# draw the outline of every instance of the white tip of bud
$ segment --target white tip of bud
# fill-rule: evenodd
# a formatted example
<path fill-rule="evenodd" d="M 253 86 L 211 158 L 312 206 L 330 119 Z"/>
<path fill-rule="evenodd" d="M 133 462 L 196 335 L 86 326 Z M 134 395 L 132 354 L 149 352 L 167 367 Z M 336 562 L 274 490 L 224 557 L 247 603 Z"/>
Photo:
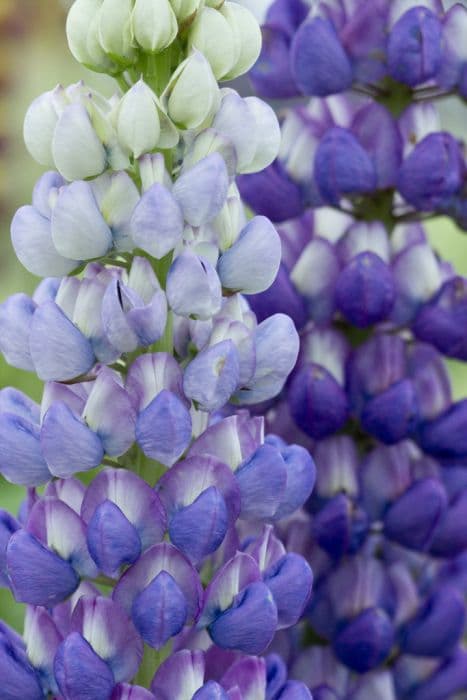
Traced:
<path fill-rule="evenodd" d="M 111 59 L 107 57 L 99 41 L 99 13 L 103 0 L 75 0 L 68 14 L 66 26 L 66 31 L 69 48 L 76 60 L 90 68 L 99 72 L 104 71 L 113 72 L 115 65 Z"/>
<path fill-rule="evenodd" d="M 141 48 L 149 52 L 160 52 L 169 46 L 174 40 L 178 32 L 178 25 L 176 16 L 168 0 L 136 0 L 132 17 L 133 31 L 134 37 Z"/>
<path fill-rule="evenodd" d="M 239 57 L 238 43 L 234 38 L 234 34 L 231 27 L 225 17 L 218 11 L 210 7 L 205 7 L 197 15 L 190 29 L 189 44 L 203 54 L 209 62 L 215 76 L 219 81 L 233 69 Z"/>
<path fill-rule="evenodd" d="M 40 96 L 33 101 L 28 110 L 25 117 L 23 132 L 24 139 L 27 149 L 35 160 L 39 163 L 45 166 L 53 166 L 54 163 L 51 146 L 54 132 L 58 119 L 58 114 L 54 104 L 53 91 L 49 91 Z"/>
<path fill-rule="evenodd" d="M 172 181 L 166 168 L 164 158 L 161 153 L 157 153 L 153 154 L 146 154 L 139 158 L 139 169 L 143 191 L 147 191 L 153 184 L 160 184 L 170 190 L 172 186 Z"/>
<path fill-rule="evenodd" d="M 193 16 L 198 10 L 202 4 L 202 0 L 171 0 L 171 5 L 174 12 L 179 22 L 183 22 Z"/>
<path fill-rule="evenodd" d="M 133 4 L 132 0 L 103 0 L 102 6 L 99 12 L 99 41 L 104 51 L 116 60 L 125 63 L 132 63 L 137 53 L 132 45 L 133 40 L 132 35 L 131 16 Z"/>
<path fill-rule="evenodd" d="M 151 151 L 156 147 L 160 134 L 160 125 L 154 92 L 140 79 L 123 97 L 118 111 L 117 124 L 117 133 L 120 144 L 136 158 Z"/>
<path fill-rule="evenodd" d="M 234 35 L 236 44 L 238 57 L 234 65 L 224 79 L 232 79 L 245 73 L 254 65 L 258 58 L 261 50 L 262 40 L 261 29 L 254 15 L 248 10 L 235 2 L 225 2 L 220 9 L 221 13 L 227 21 Z"/>
<path fill-rule="evenodd" d="M 248 97 L 244 99 L 254 119 L 255 123 L 256 148 L 254 156 L 248 166 L 241 171 L 245 173 L 259 172 L 268 166 L 277 156 L 280 148 L 281 138 L 281 130 L 276 116 L 273 110 L 267 103 L 256 97 Z"/>
<path fill-rule="evenodd" d="M 191 129 L 202 127 L 213 117 L 220 103 L 220 91 L 209 63 L 201 53 L 195 50 L 186 60 L 181 63 L 173 75 L 164 94 L 164 98 L 167 102 L 168 114 L 173 121 L 182 128 Z"/>

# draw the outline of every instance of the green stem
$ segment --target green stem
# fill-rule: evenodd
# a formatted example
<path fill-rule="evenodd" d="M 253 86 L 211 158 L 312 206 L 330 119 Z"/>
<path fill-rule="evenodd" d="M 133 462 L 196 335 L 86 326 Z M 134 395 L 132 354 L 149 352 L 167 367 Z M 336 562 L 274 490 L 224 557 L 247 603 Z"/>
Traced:
<path fill-rule="evenodd" d="M 165 659 L 170 655 L 172 648 L 172 643 L 170 640 L 166 645 L 159 650 L 154 649 L 146 644 L 145 643 L 143 658 L 137 674 L 134 680 L 134 683 L 145 688 L 149 688 L 153 677 L 156 671 Z"/>
<path fill-rule="evenodd" d="M 172 47 L 170 46 L 162 52 L 155 54 L 146 54 L 143 75 L 145 81 L 154 91 L 159 96 L 162 94 L 170 79 L 172 71 Z"/>
<path fill-rule="evenodd" d="M 155 343 L 151 347 L 151 352 L 165 352 L 173 355 L 173 313 L 169 310 L 168 312 L 166 325 L 163 336 Z"/>
<path fill-rule="evenodd" d="M 113 76 L 124 94 L 129 90 L 130 86 L 126 80 L 123 75 L 123 73 L 118 74 Z"/>

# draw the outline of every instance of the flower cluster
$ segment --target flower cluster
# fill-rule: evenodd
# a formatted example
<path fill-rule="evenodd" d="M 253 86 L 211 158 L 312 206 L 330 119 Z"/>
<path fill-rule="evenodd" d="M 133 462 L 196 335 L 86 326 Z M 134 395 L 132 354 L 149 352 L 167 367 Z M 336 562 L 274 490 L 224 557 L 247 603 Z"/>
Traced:
<path fill-rule="evenodd" d="M 303 94 L 323 97 L 345 91 L 353 87 L 364 91 L 375 91 L 378 97 L 387 98 L 395 91 L 408 99 L 419 97 L 427 87 L 445 92 L 456 91 L 464 98 L 467 93 L 465 54 L 462 47 L 467 26 L 467 13 L 461 3 L 456 3 L 446 12 L 442 0 L 376 0 L 371 4 L 350 0 L 319 0 L 313 3 L 311 9 L 305 0 L 284 0 L 270 4 L 263 25 L 264 42 L 260 58 L 250 74 L 257 93 L 269 97 L 290 97 Z"/>
<path fill-rule="evenodd" d="M 269 7 L 263 28 L 264 44 L 260 59 L 249 75 L 258 92 L 269 97 L 313 96 L 281 112 L 282 140 L 278 158 L 261 173 L 240 176 L 239 190 L 252 211 L 277 221 L 282 247 L 281 266 L 272 286 L 249 300 L 259 320 L 277 312 L 289 312 L 301 336 L 298 361 L 278 399 L 259 405 L 270 431 L 307 448 L 317 467 L 316 487 L 302 510 L 277 526 L 284 544 L 307 557 L 315 576 L 312 598 L 298 627 L 277 634 L 272 646 L 286 659 L 292 677 L 305 682 L 317 700 L 449 700 L 463 696 L 467 688 L 467 653 L 464 647 L 467 543 L 464 525 L 467 494 L 467 401 L 454 399 L 443 356 L 466 362 L 467 281 L 436 253 L 422 225 L 425 218 L 446 213 L 465 229 L 462 212 L 466 205 L 464 145 L 443 128 L 431 98 L 461 90 L 463 64 L 458 37 L 465 34 L 466 8 L 458 4 L 446 13 L 438 2 L 312 3 L 274 1 Z"/>
<path fill-rule="evenodd" d="M 263 212 L 275 221 L 284 221 L 298 216 L 308 207 L 334 206 L 360 218 L 381 218 L 391 225 L 416 219 L 421 211 L 426 215 L 445 214 L 453 217 L 461 228 L 467 229 L 465 181 L 466 164 L 463 144 L 450 133 L 442 130 L 438 113 L 432 103 L 412 103 L 394 117 L 385 105 L 364 97 L 350 100 L 345 94 L 326 98 L 313 98 L 309 103 L 290 110 L 285 116 L 282 127 L 282 140 L 279 158 L 263 172 L 241 177 L 239 183 L 243 198 L 255 211 Z"/>
<path fill-rule="evenodd" d="M 301 681 L 289 681 L 281 655 L 261 656 L 278 630 L 296 625 L 310 598 L 313 576 L 305 557 L 285 549 L 275 524 L 291 516 L 308 499 L 315 481 L 314 461 L 304 448 L 264 434 L 264 420 L 238 407 L 273 399 L 280 392 L 297 358 L 300 341 L 292 320 L 282 312 L 258 321 L 247 302 L 250 295 L 262 293 L 272 284 L 280 265 L 281 243 L 273 224 L 262 215 L 247 220 L 235 181 L 237 174 L 255 173 L 271 163 L 278 153 L 281 132 L 272 108 L 254 96 L 243 98 L 231 88 L 220 89 L 216 80 L 233 78 L 249 69 L 260 51 L 260 28 L 250 13 L 236 3 L 76 0 L 68 15 L 67 36 L 74 56 L 88 67 L 113 74 L 122 90 L 109 99 L 82 83 L 49 91 L 33 102 L 25 118 L 24 138 L 32 157 L 50 169 L 36 183 L 31 205 L 20 207 L 11 224 L 12 243 L 19 259 L 30 272 L 43 278 L 32 296 L 17 293 L 0 305 L 1 351 L 10 365 L 36 373 L 45 384 L 40 405 L 12 387 L 0 390 L 0 473 L 12 483 L 28 487 L 27 496 L 17 517 L 0 512 L 0 580 L 27 609 L 23 639 L 2 623 L 0 631 L 0 665 L 4 700 L 59 698 L 66 700 L 213 699 L 310 700 L 310 692 Z"/>

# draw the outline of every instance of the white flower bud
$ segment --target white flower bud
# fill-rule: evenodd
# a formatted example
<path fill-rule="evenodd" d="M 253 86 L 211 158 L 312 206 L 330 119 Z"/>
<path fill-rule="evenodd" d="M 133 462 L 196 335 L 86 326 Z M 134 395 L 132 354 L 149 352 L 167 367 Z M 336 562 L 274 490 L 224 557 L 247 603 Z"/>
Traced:
<path fill-rule="evenodd" d="M 117 123 L 117 133 L 118 139 L 122 146 L 136 158 L 145 153 L 151 152 L 156 146 L 160 135 L 160 124 L 153 91 L 146 84 L 143 80 L 139 80 L 122 98 L 118 112 Z"/>
<path fill-rule="evenodd" d="M 171 5 L 174 12 L 179 22 L 183 23 L 186 20 L 193 16 L 198 10 L 201 5 L 202 0 L 171 0 Z"/>
<path fill-rule="evenodd" d="M 103 0 L 102 6 L 99 12 L 99 37 L 100 43 L 105 52 L 117 61 L 121 61 L 125 63 L 131 63 L 136 56 L 136 52 L 132 44 L 132 33 L 131 16 L 133 4 L 132 0 Z"/>
<path fill-rule="evenodd" d="M 163 96 L 166 101 L 168 114 L 171 119 L 182 128 L 189 129 L 195 129 L 204 126 L 214 115 L 220 103 L 220 91 L 214 75 L 208 61 L 200 52 L 195 50 L 186 60 L 181 63 L 171 78 Z"/>
<path fill-rule="evenodd" d="M 135 38 L 140 47 L 149 52 L 159 52 L 165 49 L 173 42 L 177 35 L 178 31 L 178 26 L 177 19 L 171 6 L 168 0 L 136 0 L 132 16 L 133 32 Z"/>
<path fill-rule="evenodd" d="M 238 159 L 234 145 L 228 137 L 212 128 L 208 128 L 200 132 L 190 145 L 184 156 L 182 168 L 181 172 L 188 170 L 205 157 L 213 153 L 217 152 L 221 155 L 225 162 L 227 169 L 229 180 L 233 180 L 236 176 Z"/>
<path fill-rule="evenodd" d="M 161 153 L 156 153 L 152 154 L 146 154 L 140 157 L 138 161 L 139 165 L 139 170 L 143 191 L 147 191 L 153 184 L 157 183 L 162 185 L 168 189 L 171 189 L 172 185 L 172 181 L 166 168 L 164 158 Z"/>
<path fill-rule="evenodd" d="M 256 147 L 254 155 L 249 164 L 242 169 L 242 173 L 248 173 L 259 172 L 268 166 L 277 156 L 280 148 L 281 138 L 281 130 L 275 113 L 271 107 L 265 102 L 257 97 L 252 96 L 244 99 L 254 119 L 255 125 L 255 133 Z"/>
<path fill-rule="evenodd" d="M 75 103 L 69 105 L 63 112 L 58 121 L 54 133 L 52 143 L 52 151 L 56 167 L 62 176 L 68 180 L 78 180 L 98 175 L 105 169 L 107 161 L 106 152 L 93 126 L 87 110 L 83 104 Z"/>
<path fill-rule="evenodd" d="M 254 64 L 258 58 L 261 50 L 262 40 L 260 27 L 257 21 L 251 12 L 237 3 L 226 1 L 219 10 L 231 27 L 237 47 L 238 57 L 233 67 L 229 73 L 224 79 L 232 79 L 246 73 Z"/>
<path fill-rule="evenodd" d="M 228 22 L 222 14 L 216 10 L 206 6 L 197 15 L 190 29 L 189 38 L 189 45 L 200 51 L 209 62 L 216 78 L 220 80 L 230 72 L 237 63 L 239 56 L 238 42 L 234 40 L 234 34 Z"/>
<path fill-rule="evenodd" d="M 106 55 L 99 42 L 98 32 L 99 28 L 99 17 L 98 13 L 102 5 L 103 0 L 76 0 L 72 6 L 67 17 L 66 30 L 69 47 L 72 54 L 79 62 L 96 71 L 111 72 L 115 69 L 115 64 Z"/>
<path fill-rule="evenodd" d="M 244 207 L 238 195 L 230 195 L 220 213 L 213 222 L 212 225 L 216 232 L 220 250 L 223 252 L 232 246 L 237 239 L 241 230 L 246 224 L 246 219 Z"/>
<path fill-rule="evenodd" d="M 35 99 L 30 106 L 26 114 L 24 123 L 23 134 L 25 143 L 28 150 L 34 159 L 40 164 L 51 167 L 54 163 L 52 152 L 52 140 L 56 125 L 60 114 L 67 101 L 63 87 L 59 85 L 52 91 L 47 92 Z"/>

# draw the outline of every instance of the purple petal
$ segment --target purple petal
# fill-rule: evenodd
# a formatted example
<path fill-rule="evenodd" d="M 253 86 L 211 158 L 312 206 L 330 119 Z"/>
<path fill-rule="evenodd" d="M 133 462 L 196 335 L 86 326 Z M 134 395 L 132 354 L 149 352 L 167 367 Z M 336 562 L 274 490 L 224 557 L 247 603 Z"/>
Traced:
<path fill-rule="evenodd" d="M 130 567 L 122 576 L 114 591 L 113 597 L 118 602 L 129 612 L 137 595 L 142 592 L 161 571 L 165 571 L 174 579 L 181 590 L 187 603 L 188 613 L 188 619 L 195 618 L 199 612 L 201 591 L 201 586 L 197 572 L 188 561 L 173 545 L 164 542 L 153 546 L 142 555 L 137 562 Z"/>
<path fill-rule="evenodd" d="M 127 319 L 129 326 L 136 335 L 138 341 L 138 345 L 146 347 L 157 341 L 163 334 L 166 326 L 167 318 L 167 301 L 164 292 L 158 290 L 152 298 L 149 304 L 143 307 L 131 309 L 128 313 Z"/>
<path fill-rule="evenodd" d="M 402 161 L 402 139 L 395 120 L 385 107 L 375 102 L 371 102 L 358 111 L 352 123 L 351 129 L 364 149 L 372 155 L 375 164 L 379 189 L 384 189 L 395 186 L 398 171 Z"/>
<path fill-rule="evenodd" d="M 31 355 L 38 377 L 45 381 L 63 381 L 77 377 L 89 371 L 95 362 L 95 357 L 90 342 L 66 316 L 54 302 L 50 301 L 38 308 L 33 317 L 31 325 L 30 342 Z"/>
<path fill-rule="evenodd" d="M 394 303 L 395 295 L 393 278 L 390 267 L 378 256 L 371 252 L 364 252 L 357 255 L 341 272 L 337 281 L 336 290 L 336 298 L 337 306 L 349 323 L 360 328 L 364 328 L 385 320 L 391 311 Z"/>
<path fill-rule="evenodd" d="M 291 414 L 295 422 L 306 434 L 315 439 L 321 439 L 334 433 L 342 427 L 347 419 L 349 410 L 347 397 L 344 390 L 331 374 L 322 366 L 310 363 L 301 368 L 294 376 L 290 384 L 287 398 L 289 403 Z"/>
<path fill-rule="evenodd" d="M 257 563 L 250 555 L 238 552 L 235 556 L 223 565 L 221 569 L 217 572 L 205 591 L 202 614 L 198 622 L 198 627 L 207 626 L 213 622 L 218 616 L 220 611 L 224 611 L 230 607 L 238 593 L 252 583 L 260 580 L 261 576 Z"/>
<path fill-rule="evenodd" d="M 447 507 L 447 499 L 445 490 L 440 482 L 433 478 L 425 478 L 417 481 L 406 491 L 395 502 L 388 510 L 384 518 L 384 531 L 386 536 L 407 547 L 422 550 L 428 548 L 437 527 Z"/>
<path fill-rule="evenodd" d="M 31 320 L 36 309 L 36 305 L 32 299 L 25 294 L 20 293 L 9 297 L 4 303 L 0 305 L 0 326 L 2 330 L 0 341 L 0 350 L 9 364 L 20 369 L 34 371 L 34 366 L 30 353 L 29 346 L 29 335 Z"/>
<path fill-rule="evenodd" d="M 239 658 L 232 665 L 224 674 L 221 679 L 222 685 L 228 689 L 238 687 L 243 697 L 263 698 L 266 694 L 266 669 L 265 660 L 260 657 L 248 656 Z"/>
<path fill-rule="evenodd" d="M 197 562 L 218 549 L 226 534 L 228 526 L 228 517 L 226 504 L 221 494 L 215 486 L 209 486 L 189 505 L 175 512 L 169 521 L 169 536 L 174 545 L 193 562 Z"/>
<path fill-rule="evenodd" d="M 186 407 L 176 395 L 164 388 L 139 415 L 136 422 L 136 439 L 144 454 L 158 461 L 167 466 L 172 466 L 180 457 L 189 445 L 192 435 L 191 415 Z"/>
<path fill-rule="evenodd" d="M 396 383 L 368 402 L 362 412 L 361 419 L 362 427 L 383 442 L 387 444 L 394 444 L 409 436 L 417 424 L 418 414 L 418 408 L 413 383 L 409 380 L 403 380 Z"/>
<path fill-rule="evenodd" d="M 325 96 L 344 91 L 350 87 L 352 80 L 351 64 L 342 46 L 331 22 L 320 18 L 315 18 L 302 24 L 295 35 L 291 51 L 292 71 L 296 82 L 304 94 L 309 95 Z"/>
<path fill-rule="evenodd" d="M 38 675 L 29 662 L 25 653 L 22 647 L 15 644 L 1 629 L 0 634 L 0 670 L 2 682 L 2 690 L 3 700 L 18 700 L 18 698 L 22 698 L 30 700 L 43 700 L 44 694 L 39 679 Z"/>
<path fill-rule="evenodd" d="M 74 632 L 67 637 L 60 647 L 55 658 L 54 669 L 56 678 L 61 694 L 69 700 L 110 700 L 115 681 L 112 672 L 108 666 L 93 650 L 86 640 L 78 633 Z"/>
<path fill-rule="evenodd" d="M 211 637 L 216 644 L 223 648 L 232 649 L 237 649 L 249 654 L 259 654 L 264 651 L 271 641 L 276 630 L 277 622 L 277 610 L 270 591 L 265 584 L 257 582 L 251 584 L 239 593 L 233 602 L 232 607 L 225 611 L 211 623 L 208 629 Z"/>
<path fill-rule="evenodd" d="M 66 478 L 77 472 L 87 471 L 98 466 L 103 459 L 104 451 L 101 440 L 86 424 L 81 418 L 75 415 L 64 402 L 59 401 L 52 404 L 44 416 L 40 434 L 40 443 L 44 457 L 51 472 L 55 476 Z"/>
<path fill-rule="evenodd" d="M 288 673 L 286 665 L 283 659 L 279 654 L 272 653 L 265 657 L 266 665 L 266 677 L 267 683 L 266 696 L 266 700 L 274 700 L 287 680 Z"/>
<path fill-rule="evenodd" d="M 238 385 L 239 377 L 239 363 L 238 354 L 232 341 L 226 340 L 200 352 L 188 365 L 185 370 L 183 382 L 183 388 L 186 395 L 197 403 L 202 410 L 209 411 L 221 408 L 228 402 Z"/>
<path fill-rule="evenodd" d="M 55 498 L 62 501 L 76 512 L 79 514 L 86 489 L 84 485 L 79 480 L 72 478 L 64 479 L 56 480 L 48 484 L 44 493 L 44 496 L 50 498 Z"/>
<path fill-rule="evenodd" d="M 435 14 L 425 7 L 413 7 L 402 15 L 393 27 L 389 36 L 387 51 L 387 56 L 389 71 L 392 77 L 401 82 L 413 87 L 428 80 L 434 76 L 441 62 L 442 51 L 441 40 L 441 24 Z"/>
<path fill-rule="evenodd" d="M 110 598 L 90 596 L 83 596 L 79 600 L 73 612 L 71 628 L 72 632 L 79 632 L 90 645 L 95 653 L 109 665 L 116 682 L 129 681 L 136 673 L 142 659 L 143 645 L 141 640 L 130 620 L 120 605 Z"/>
<path fill-rule="evenodd" d="M 170 638 L 176 635 L 182 630 L 187 618 L 187 604 L 183 593 L 174 578 L 165 571 L 161 571 L 134 599 L 132 607 L 132 618 L 137 629 L 146 643 L 157 650 L 163 647 Z"/>
<path fill-rule="evenodd" d="M 86 490 L 81 509 L 81 514 L 85 522 L 89 522 L 100 504 L 107 500 L 115 504 L 137 531 L 144 549 L 161 540 L 166 530 L 166 517 L 164 509 L 159 497 L 149 485 L 135 474 L 128 470 L 107 468 L 96 476 Z"/>
<path fill-rule="evenodd" d="M 404 199 L 418 210 L 427 211 L 438 209 L 448 204 L 452 196 L 460 189 L 462 176 L 462 159 L 458 142 L 452 135 L 446 132 L 441 132 L 430 134 L 417 144 L 415 148 L 404 161 L 399 171 L 397 186 Z"/>
<path fill-rule="evenodd" d="M 240 466 L 235 475 L 241 493 L 241 510 L 240 517 L 249 520 L 259 520 L 273 518 L 279 506 L 283 492 L 286 486 L 287 472 L 284 461 L 280 453 L 276 448 L 269 445 L 263 445 L 244 463 Z"/>
<path fill-rule="evenodd" d="M 59 254 L 52 240 L 51 221 L 43 216 L 33 206 L 23 206 L 16 212 L 11 225 L 11 234 L 13 247 L 18 258 L 27 270 L 36 276 L 54 276 L 59 277 L 72 271 L 78 264 L 78 259 L 69 259 Z"/>
<path fill-rule="evenodd" d="M 0 441 L 1 445 L 0 458 L 0 472 L 10 482 L 26 486 L 35 486 L 45 483 L 51 479 L 51 474 L 43 457 L 39 439 L 40 435 L 40 428 L 21 416 L 6 412 L 0 414 Z"/>
<path fill-rule="evenodd" d="M 265 571 L 263 581 L 269 588 L 272 593 L 278 611 L 278 628 L 289 627 L 297 623 L 300 618 L 311 595 L 313 576 L 311 569 L 306 560 L 299 555 L 290 552 Z"/>
<path fill-rule="evenodd" d="M 434 592 L 426 601 L 417 612 L 415 616 L 406 623 L 401 631 L 401 646 L 402 652 L 419 656 L 445 657 L 454 651 L 462 635 L 465 623 L 465 606 L 462 594 L 452 586 L 443 586 Z"/>
<path fill-rule="evenodd" d="M 314 164 L 314 172 L 319 191 L 324 200 L 330 204 L 338 204 L 342 197 L 370 193 L 377 188 L 377 183 L 375 166 L 367 151 L 360 144 L 350 131 L 339 127 L 335 127 L 328 130 L 317 148 Z"/>
<path fill-rule="evenodd" d="M 300 216 L 304 209 L 304 197 L 300 188 L 287 174 L 279 161 L 275 162 L 258 173 L 238 176 L 237 183 L 243 201 L 247 204 L 258 214 L 263 215 L 275 222 L 282 222 Z"/>
<path fill-rule="evenodd" d="M 181 369 L 177 361 L 170 355 L 166 353 L 157 353 L 151 354 L 147 353 L 137 358 L 130 366 L 126 382 L 126 388 L 136 409 L 139 412 L 146 408 L 161 391 L 165 389 L 173 393 L 183 400 L 182 381 L 183 377 Z"/>
<path fill-rule="evenodd" d="M 110 576 L 114 575 L 125 564 L 132 564 L 141 555 L 141 542 L 137 531 L 116 505 L 107 499 L 98 506 L 88 524 L 87 539 L 89 551 L 99 570 Z"/>
<path fill-rule="evenodd" d="M 226 200 L 229 183 L 225 160 L 217 153 L 213 153 L 200 161 L 189 170 L 180 176 L 175 183 L 173 190 L 174 196 L 182 208 L 185 220 L 191 225 L 198 227 L 211 221 L 218 215 Z"/>
<path fill-rule="evenodd" d="M 192 700 L 229 700 L 229 697 L 221 686 L 217 682 L 213 681 L 209 681 L 204 685 L 192 696 Z"/>
<path fill-rule="evenodd" d="M 188 453 L 190 457 L 194 455 L 209 455 L 230 466 L 233 471 L 259 447 L 264 441 L 264 419 L 260 417 L 250 417 L 246 411 L 241 411 L 208 427 L 197 440 L 193 442 Z"/>
<path fill-rule="evenodd" d="M 83 416 L 88 425 L 101 439 L 105 452 L 111 456 L 119 456 L 127 451 L 133 443 L 135 438 L 135 413 L 128 393 L 117 381 L 118 376 L 106 368 L 102 368 L 94 383 L 84 409 Z"/>
<path fill-rule="evenodd" d="M 192 700 L 193 694 L 202 686 L 204 679 L 204 656 L 202 651 L 198 650 L 191 651 L 184 649 L 173 654 L 159 666 L 151 684 L 151 689 L 156 696 L 162 700 Z"/>
<path fill-rule="evenodd" d="M 176 200 L 169 190 L 160 184 L 156 183 L 149 188 L 143 195 L 134 210 L 130 223 L 132 238 L 136 246 L 158 259 L 162 258 L 175 248 L 182 238 L 184 224 L 182 211 Z"/>
<path fill-rule="evenodd" d="M 140 686 L 125 684 L 118 684 L 115 688 L 113 694 L 112 692 L 111 700 L 155 700 L 155 696 L 151 692 Z"/>
<path fill-rule="evenodd" d="M 289 317 L 282 314 L 275 314 L 264 321 L 257 327 L 255 344 L 256 350 L 256 365 L 255 374 L 246 387 L 240 389 L 235 395 L 235 400 L 243 404 L 254 404 L 275 397 L 282 389 L 288 376 L 296 362 L 299 349 L 299 338 L 293 322 Z"/>
<path fill-rule="evenodd" d="M 84 577 L 92 577 L 97 575 L 97 570 L 94 563 L 90 557 L 87 549 L 85 524 L 76 512 L 62 501 L 53 498 L 39 499 L 34 505 L 29 515 L 26 526 L 28 532 L 46 545 L 51 550 L 74 567 L 76 572 Z"/>
<path fill-rule="evenodd" d="M 208 320 L 220 310 L 222 298 L 221 284 L 215 269 L 208 260 L 197 255 L 192 251 L 188 249 L 181 252 L 170 267 L 167 279 L 167 300 L 171 308 L 179 315 L 204 320 Z"/>
<path fill-rule="evenodd" d="M 375 608 L 368 608 L 342 629 L 338 634 L 333 644 L 336 655 L 340 661 L 353 670 L 363 673 L 379 665 L 388 655 L 392 647 L 394 639 L 394 633 L 392 624 L 385 612 L 381 609 Z"/>
<path fill-rule="evenodd" d="M 452 655 L 441 662 L 441 663 L 426 680 L 421 682 L 413 691 L 409 691 L 413 696 L 411 700 L 436 700 L 454 695 L 459 691 L 464 691 L 467 684 L 467 656 L 464 649 L 460 648 Z"/>
<path fill-rule="evenodd" d="M 289 681 L 288 680 L 277 697 L 276 700 L 313 700 L 312 696 L 309 690 L 305 684 L 298 681 Z M 319 700 L 315 695 L 315 700 Z"/>
<path fill-rule="evenodd" d="M 260 57 L 249 73 L 250 78 L 257 94 L 263 97 L 284 99 L 298 96 L 300 92 L 295 83 L 291 73 L 289 57 L 290 40 L 288 34 L 279 27 L 271 23 L 271 27 L 267 24 L 262 26 L 263 45 Z"/>
<path fill-rule="evenodd" d="M 16 389 L 11 387 L 6 387 L 0 390 L 0 413 L 11 413 L 21 417 L 29 421 L 34 424 L 39 424 L 40 420 L 40 407 L 31 399 L 27 395 Z"/>
<path fill-rule="evenodd" d="M 332 318 L 335 310 L 335 286 L 340 270 L 335 248 L 330 242 L 317 236 L 313 241 L 304 247 L 291 273 L 291 280 L 297 289 L 305 298 L 308 303 L 310 316 L 317 324 L 324 324 Z"/>
<path fill-rule="evenodd" d="M 92 124 L 90 117 L 84 105 L 78 101 L 66 106 L 59 118 L 55 128 L 52 143 L 52 151 L 57 170 L 68 180 L 77 180 L 99 175 L 105 168 L 107 160 L 106 151 Z"/>
<path fill-rule="evenodd" d="M 19 602 L 24 602 L 36 605 L 51 606 L 65 599 L 78 587 L 79 579 L 71 565 L 43 546 L 39 541 L 24 530 L 19 530 L 10 539 L 7 550 L 7 569 L 15 599 Z"/>
<path fill-rule="evenodd" d="M 43 608 L 30 606 L 26 609 L 24 635 L 27 648 L 27 655 L 34 668 L 39 672 L 43 683 L 54 692 L 58 692 L 53 672 L 53 663 L 56 652 L 63 638 L 49 613 Z"/>
<path fill-rule="evenodd" d="M 248 301 L 257 318 L 258 322 L 263 321 L 273 313 L 284 313 L 289 315 L 299 330 L 305 323 L 308 316 L 306 309 L 304 298 L 298 293 L 291 281 L 285 266 L 281 264 L 277 275 L 271 286 L 265 291 L 259 294 L 250 295 Z"/>
<path fill-rule="evenodd" d="M 279 268 L 281 253 L 281 245 L 279 237 L 275 229 L 269 220 L 264 217 L 258 216 L 253 218 L 241 232 L 236 242 L 220 257 L 217 268 L 223 287 L 231 290 L 240 291 L 245 294 L 253 294 L 261 292 L 269 288 L 276 276 Z"/>
<path fill-rule="evenodd" d="M 170 517 L 173 513 L 191 504 L 209 487 L 215 487 L 222 495 L 227 507 L 229 524 L 233 525 L 238 516 L 240 508 L 240 496 L 237 484 L 230 468 L 215 458 L 207 456 L 200 457 L 194 456 L 176 464 L 160 479 L 157 486 L 159 495 Z"/>
<path fill-rule="evenodd" d="M 0 508 L 0 586 L 8 588 L 9 584 L 6 566 L 6 554 L 7 546 L 11 536 L 20 528 L 20 523 L 11 515 L 6 511 Z"/>
<path fill-rule="evenodd" d="M 87 182 L 77 181 L 63 188 L 60 192 L 53 211 L 51 221 L 53 242 L 57 250 L 61 255 L 78 260 L 84 260 L 102 257 L 112 248 L 113 242 L 111 230 L 105 221 L 98 207 L 91 185 Z"/>
<path fill-rule="evenodd" d="M 44 217 L 50 219 L 52 210 L 51 205 L 54 201 L 60 188 L 67 184 L 63 177 L 57 171 L 48 171 L 41 176 L 37 181 L 33 189 L 32 202 L 35 209 Z"/>
<path fill-rule="evenodd" d="M 275 520 L 281 519 L 290 515 L 299 508 L 306 502 L 312 491 L 316 480 L 316 467 L 308 451 L 298 445 L 290 445 L 280 450 L 286 468 L 287 480 L 280 504 L 274 515 Z"/>

